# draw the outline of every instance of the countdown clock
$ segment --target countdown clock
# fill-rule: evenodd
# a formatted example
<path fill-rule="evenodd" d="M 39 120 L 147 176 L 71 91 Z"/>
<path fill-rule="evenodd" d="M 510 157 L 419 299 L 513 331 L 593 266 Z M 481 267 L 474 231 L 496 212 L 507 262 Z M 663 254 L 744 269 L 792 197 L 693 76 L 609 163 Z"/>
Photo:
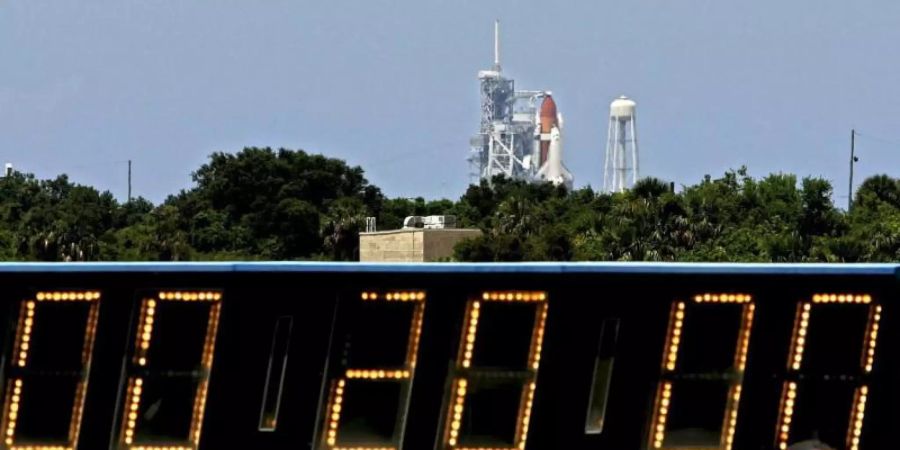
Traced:
<path fill-rule="evenodd" d="M 893 448 L 894 431 L 900 420 L 895 326 L 900 265 L 674 265 L 590 264 L 492 265 L 230 264 L 11 264 L 0 267 L 3 337 L 0 448 L 22 450 L 187 450 L 240 448 L 333 450 L 774 449 L 827 448 L 855 450 Z"/>

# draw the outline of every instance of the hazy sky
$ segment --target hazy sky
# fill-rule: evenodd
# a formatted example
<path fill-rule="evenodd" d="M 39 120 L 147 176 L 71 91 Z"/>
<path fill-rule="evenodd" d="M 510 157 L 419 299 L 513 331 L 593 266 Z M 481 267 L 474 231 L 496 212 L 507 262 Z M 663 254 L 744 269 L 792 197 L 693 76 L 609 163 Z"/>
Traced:
<path fill-rule="evenodd" d="M 860 129 L 858 179 L 874 173 L 900 173 L 900 1 L 595 1 L 474 1 L 148 0 L 1 0 L 0 5 L 0 158 L 42 178 L 68 172 L 73 180 L 126 196 L 126 159 L 134 160 L 134 192 L 156 201 L 191 185 L 190 174 L 214 151 L 236 151 L 247 145 L 297 148 L 341 158 L 366 170 L 368 179 L 392 196 L 459 197 L 468 182 L 468 138 L 476 131 L 479 114 L 476 72 L 491 65 L 492 19 L 502 20 L 502 66 L 520 89 L 551 89 L 566 120 L 565 160 L 580 185 L 600 186 L 609 100 L 623 93 L 637 100 L 642 173 L 687 185 L 745 164 L 755 176 L 777 171 L 822 176 L 835 182 L 838 204 L 846 203 L 850 127 Z"/>

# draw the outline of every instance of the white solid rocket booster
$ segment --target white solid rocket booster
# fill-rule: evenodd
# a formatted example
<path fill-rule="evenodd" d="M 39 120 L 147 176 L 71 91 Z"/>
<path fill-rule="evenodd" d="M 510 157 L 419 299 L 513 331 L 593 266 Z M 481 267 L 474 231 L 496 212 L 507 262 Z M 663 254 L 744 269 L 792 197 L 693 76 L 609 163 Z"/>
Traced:
<path fill-rule="evenodd" d="M 573 176 L 565 166 L 562 161 L 562 136 L 561 129 L 563 122 L 560 114 L 557 121 L 558 125 L 553 125 L 549 134 L 549 147 L 546 161 L 538 171 L 538 175 L 542 180 L 550 182 L 556 185 L 562 185 L 571 190 L 573 186 Z"/>

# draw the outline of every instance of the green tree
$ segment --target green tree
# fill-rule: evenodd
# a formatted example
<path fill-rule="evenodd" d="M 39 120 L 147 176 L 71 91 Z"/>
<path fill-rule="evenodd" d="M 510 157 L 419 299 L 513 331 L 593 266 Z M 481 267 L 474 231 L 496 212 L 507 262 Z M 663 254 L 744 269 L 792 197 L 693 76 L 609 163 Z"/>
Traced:
<path fill-rule="evenodd" d="M 358 223 L 357 216 L 375 215 L 383 209 L 384 199 L 379 189 L 368 184 L 361 168 L 348 166 L 342 161 L 300 151 L 251 147 L 234 154 L 216 153 L 192 176 L 197 186 L 168 199 L 165 203 L 180 210 L 179 228 L 188 234 L 188 242 L 204 255 L 214 256 L 224 254 L 269 259 L 317 258 L 325 252 L 336 258 L 351 258 L 355 251 L 346 249 L 347 234 L 355 230 L 349 222 L 331 221 L 333 214 L 343 210 L 340 205 L 355 205 L 354 223 Z M 354 237 L 349 240 L 350 245 L 359 238 Z"/>

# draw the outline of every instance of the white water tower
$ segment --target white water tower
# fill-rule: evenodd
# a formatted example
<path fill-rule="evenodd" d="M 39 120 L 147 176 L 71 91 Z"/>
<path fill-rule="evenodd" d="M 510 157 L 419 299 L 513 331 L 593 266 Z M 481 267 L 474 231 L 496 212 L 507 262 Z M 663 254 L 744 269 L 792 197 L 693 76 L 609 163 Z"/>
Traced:
<path fill-rule="evenodd" d="M 604 191 L 609 193 L 616 192 L 621 192 L 633 186 L 639 176 L 639 158 L 636 125 L 636 103 L 625 96 L 621 96 L 613 101 L 610 106 L 610 114 L 604 168 Z"/>

